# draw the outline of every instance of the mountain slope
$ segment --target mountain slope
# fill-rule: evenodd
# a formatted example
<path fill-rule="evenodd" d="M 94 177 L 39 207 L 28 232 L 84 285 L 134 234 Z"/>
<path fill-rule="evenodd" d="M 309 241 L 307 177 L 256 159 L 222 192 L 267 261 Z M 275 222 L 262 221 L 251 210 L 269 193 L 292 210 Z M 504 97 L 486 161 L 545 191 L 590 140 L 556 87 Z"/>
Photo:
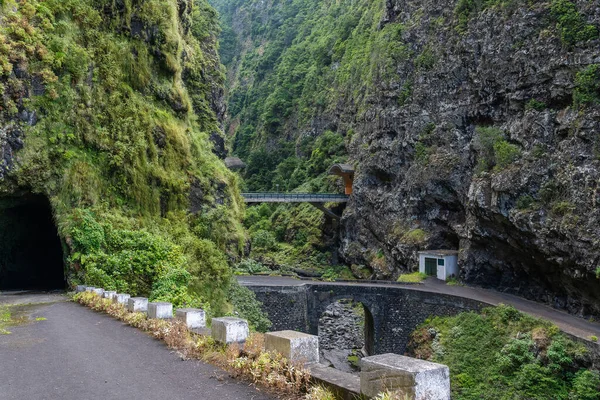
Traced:
<path fill-rule="evenodd" d="M 223 58 L 229 67 L 227 132 L 233 136 L 233 151 L 249 162 L 246 177 L 249 189 L 271 189 L 280 182 L 289 190 L 320 178 L 326 167 L 310 170 L 312 155 L 329 149 L 313 147 L 317 137 L 324 134 L 341 137 L 346 147 L 333 157 L 347 158 L 357 168 L 354 193 L 343 217 L 340 250 L 347 264 L 364 265 L 378 278 L 392 278 L 416 265 L 416 251 L 428 248 L 458 248 L 462 281 L 506 290 L 583 315 L 600 315 L 600 258 L 598 197 L 600 105 L 600 61 L 597 57 L 600 4 L 596 1 L 468 1 L 464 0 L 424 1 L 239 1 L 213 0 L 224 21 Z M 316 190 L 328 185 L 313 185 Z"/>

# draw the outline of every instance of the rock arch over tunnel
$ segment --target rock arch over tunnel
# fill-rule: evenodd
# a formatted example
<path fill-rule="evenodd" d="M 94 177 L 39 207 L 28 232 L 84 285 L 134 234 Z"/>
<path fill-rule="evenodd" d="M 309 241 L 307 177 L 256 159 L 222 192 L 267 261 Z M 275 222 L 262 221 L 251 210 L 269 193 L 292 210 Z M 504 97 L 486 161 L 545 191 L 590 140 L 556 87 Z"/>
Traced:
<path fill-rule="evenodd" d="M 64 262 L 61 242 L 53 219 L 51 207 L 47 197 L 39 195 L 29 194 L 17 197 L 0 197 L 0 290 L 41 290 L 64 289 L 65 285 Z"/>

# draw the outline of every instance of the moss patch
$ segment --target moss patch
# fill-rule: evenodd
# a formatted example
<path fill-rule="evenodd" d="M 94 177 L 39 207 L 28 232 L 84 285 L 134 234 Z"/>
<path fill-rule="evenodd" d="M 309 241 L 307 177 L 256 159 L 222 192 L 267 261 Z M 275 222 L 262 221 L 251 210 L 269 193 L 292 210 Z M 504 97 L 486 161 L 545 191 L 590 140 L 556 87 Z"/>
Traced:
<path fill-rule="evenodd" d="M 83 0 L 7 0 L 0 3 L 0 117 L 5 126 L 12 126 L 25 135 L 24 146 L 10 175 L 0 187 L 3 193 L 18 192 L 23 188 L 45 195 L 50 200 L 68 258 L 68 279 L 71 284 L 84 282 L 131 290 L 132 294 L 149 294 L 154 284 L 174 270 L 185 269 L 192 274 L 189 281 L 190 293 L 219 307 L 229 276 L 228 259 L 237 257 L 244 241 L 244 234 L 239 221 L 243 212 L 236 179 L 215 155 L 208 136 L 219 133 L 219 125 L 213 104 L 224 79 L 216 51 L 217 15 L 204 0 L 188 1 L 160 0 L 116 2 Z M 20 115 L 36 116 L 24 122 Z"/>
<path fill-rule="evenodd" d="M 419 283 L 428 278 L 426 277 L 429 277 L 425 274 L 420 272 L 414 272 L 407 274 L 403 274 L 398 277 L 397 282 L 410 283 Z"/>

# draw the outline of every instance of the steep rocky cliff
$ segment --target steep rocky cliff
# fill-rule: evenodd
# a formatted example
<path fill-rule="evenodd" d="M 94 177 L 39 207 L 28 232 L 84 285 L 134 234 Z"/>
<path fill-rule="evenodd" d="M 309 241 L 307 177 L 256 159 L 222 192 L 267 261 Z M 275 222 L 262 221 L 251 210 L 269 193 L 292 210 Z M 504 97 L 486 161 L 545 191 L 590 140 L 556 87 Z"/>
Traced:
<path fill-rule="evenodd" d="M 466 282 L 512 292 L 582 315 L 600 315 L 600 260 L 598 186 L 600 159 L 600 65 L 598 30 L 600 23 L 599 1 L 428 1 L 278 2 L 240 1 L 229 9 L 219 0 L 216 5 L 224 16 L 226 48 L 238 49 L 231 58 L 229 132 L 235 134 L 234 149 L 251 160 L 248 174 L 261 173 L 252 166 L 253 152 L 290 143 L 288 156 L 274 162 L 277 167 L 290 157 L 301 160 L 285 173 L 294 178 L 311 161 L 302 151 L 304 144 L 327 132 L 343 136 L 349 160 L 357 169 L 353 195 L 343 216 L 340 249 L 346 263 L 367 266 L 376 278 L 394 278 L 402 271 L 415 268 L 417 250 L 439 248 L 459 249 L 460 278 Z"/>
<path fill-rule="evenodd" d="M 206 2 L 190 0 L 7 0 L 0 2 L 0 146 L 2 157 L 0 168 L 0 192 L 14 202 L 32 192 L 49 200 L 63 245 L 69 284 L 84 283 L 155 297 L 166 296 L 178 303 L 205 300 L 223 301 L 221 290 L 226 286 L 230 275 L 225 254 L 235 258 L 245 239 L 239 221 L 241 208 L 235 178 L 216 156 L 223 154 L 220 121 L 224 112 L 223 87 L 224 76 L 215 45 L 218 28 L 216 13 Z"/>

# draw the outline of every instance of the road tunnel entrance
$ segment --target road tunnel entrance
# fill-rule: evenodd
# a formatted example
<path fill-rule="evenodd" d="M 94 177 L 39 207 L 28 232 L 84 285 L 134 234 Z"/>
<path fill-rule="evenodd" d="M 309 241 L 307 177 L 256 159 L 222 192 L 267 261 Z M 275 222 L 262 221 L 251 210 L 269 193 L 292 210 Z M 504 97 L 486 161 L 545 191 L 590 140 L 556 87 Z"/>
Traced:
<path fill-rule="evenodd" d="M 61 244 L 53 218 L 50 204 L 46 196 L 36 195 L 24 195 L 26 196 L 0 198 L 0 290 L 42 290 L 65 289 L 65 282 L 63 256 Z"/>

